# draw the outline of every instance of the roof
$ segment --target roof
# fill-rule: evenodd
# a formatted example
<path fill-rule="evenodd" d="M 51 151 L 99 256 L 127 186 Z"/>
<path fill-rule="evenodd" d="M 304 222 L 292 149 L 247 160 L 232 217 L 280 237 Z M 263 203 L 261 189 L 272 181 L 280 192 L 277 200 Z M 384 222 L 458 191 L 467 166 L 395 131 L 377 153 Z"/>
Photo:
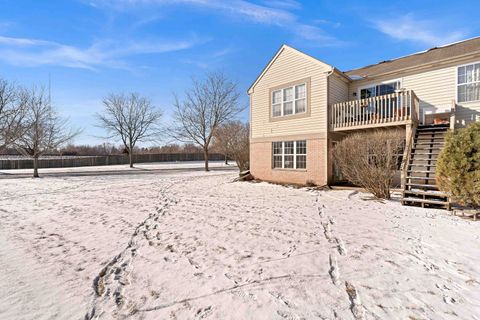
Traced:
<path fill-rule="evenodd" d="M 438 63 L 447 60 L 477 53 L 480 53 L 480 37 L 470 39 L 446 45 L 439 47 L 435 47 L 428 50 L 392 60 L 385 61 L 364 67 L 344 72 L 348 76 L 353 79 L 357 76 L 364 77 L 372 77 L 402 70 L 427 64 Z"/>
<path fill-rule="evenodd" d="M 334 69 L 332 66 L 322 61 L 302 52 L 285 44 L 280 47 L 280 48 L 269 62 L 264 68 L 260 74 L 255 80 L 249 88 L 247 93 L 252 93 L 253 89 L 258 82 L 268 70 L 271 66 L 284 50 L 291 50 L 296 53 L 316 63 L 328 66 L 332 68 L 332 70 Z"/>

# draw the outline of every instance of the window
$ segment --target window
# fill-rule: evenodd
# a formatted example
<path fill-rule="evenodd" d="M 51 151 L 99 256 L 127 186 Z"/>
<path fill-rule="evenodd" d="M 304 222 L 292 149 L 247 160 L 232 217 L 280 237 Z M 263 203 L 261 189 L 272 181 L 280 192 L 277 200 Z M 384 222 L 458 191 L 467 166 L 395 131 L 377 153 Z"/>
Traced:
<path fill-rule="evenodd" d="M 281 168 L 283 167 L 282 162 L 283 164 L 283 151 L 282 142 L 273 142 L 273 167 L 276 168 Z"/>
<path fill-rule="evenodd" d="M 376 85 L 373 85 L 370 87 L 360 89 L 360 99 L 390 94 L 396 92 L 394 91 L 400 89 L 400 81 L 391 81 L 393 82 L 384 83 Z"/>
<path fill-rule="evenodd" d="M 284 166 L 282 167 L 287 168 L 294 168 L 295 166 L 294 160 L 295 156 L 294 147 L 295 142 L 293 141 L 288 141 L 284 142 L 284 163 L 283 161 Z"/>
<path fill-rule="evenodd" d="M 457 88 L 457 98 L 458 102 L 465 102 L 476 101 L 480 100 L 480 63 L 476 63 L 478 64 L 474 64 L 458 67 Z"/>
<path fill-rule="evenodd" d="M 282 108 L 282 94 L 280 90 L 276 91 L 275 90 L 272 94 L 272 113 L 274 117 L 283 115 L 282 114 L 281 110 Z"/>
<path fill-rule="evenodd" d="M 272 142 L 273 156 L 273 168 L 296 169 L 306 169 L 306 140 L 301 140 L 297 141 Z"/>
<path fill-rule="evenodd" d="M 307 85 L 304 84 L 297 86 L 295 88 L 295 113 L 302 113 L 306 111 L 306 86 Z"/>
<path fill-rule="evenodd" d="M 296 168 L 299 169 L 306 169 L 306 141 L 304 140 L 300 141 L 297 141 L 296 144 Z"/>
<path fill-rule="evenodd" d="M 306 83 L 273 91 L 272 94 L 272 116 L 275 117 L 285 116 L 302 113 L 305 113 L 307 105 L 306 100 Z"/>

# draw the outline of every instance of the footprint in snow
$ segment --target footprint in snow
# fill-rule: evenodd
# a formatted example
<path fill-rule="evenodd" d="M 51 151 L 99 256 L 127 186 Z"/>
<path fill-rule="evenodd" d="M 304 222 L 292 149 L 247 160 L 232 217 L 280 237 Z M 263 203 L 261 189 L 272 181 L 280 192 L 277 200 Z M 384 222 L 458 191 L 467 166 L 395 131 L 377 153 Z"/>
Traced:
<path fill-rule="evenodd" d="M 195 319 L 203 319 L 205 318 L 212 313 L 212 306 L 208 306 L 208 307 L 198 309 L 195 315 Z"/>

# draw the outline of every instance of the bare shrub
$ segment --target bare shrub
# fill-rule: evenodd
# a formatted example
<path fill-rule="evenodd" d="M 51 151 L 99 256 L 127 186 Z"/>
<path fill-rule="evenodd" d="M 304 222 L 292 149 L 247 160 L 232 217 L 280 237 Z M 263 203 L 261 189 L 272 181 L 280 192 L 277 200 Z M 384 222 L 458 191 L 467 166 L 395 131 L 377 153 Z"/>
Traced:
<path fill-rule="evenodd" d="M 244 171 L 249 169 L 249 137 L 250 133 L 249 128 L 249 123 L 245 123 L 237 122 L 234 126 L 233 130 L 235 130 L 236 134 L 233 140 L 231 151 L 231 157 L 235 160 L 238 167 L 240 171 Z"/>
<path fill-rule="evenodd" d="M 386 199 L 390 199 L 390 187 L 397 169 L 398 155 L 402 153 L 405 137 L 401 131 L 385 130 L 378 130 L 371 132 L 355 133 L 348 136 L 338 143 L 333 149 L 333 158 L 336 165 L 344 177 L 354 184 L 364 188 L 378 198 Z"/>

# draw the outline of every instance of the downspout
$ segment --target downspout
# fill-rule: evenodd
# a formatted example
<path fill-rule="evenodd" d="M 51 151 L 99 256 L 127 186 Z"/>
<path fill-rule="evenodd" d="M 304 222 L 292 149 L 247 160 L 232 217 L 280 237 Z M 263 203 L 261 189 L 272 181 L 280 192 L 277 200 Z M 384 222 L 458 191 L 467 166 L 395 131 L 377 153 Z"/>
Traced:
<path fill-rule="evenodd" d="M 332 166 L 333 166 L 332 158 L 330 152 L 331 148 L 330 147 L 331 142 L 329 137 L 330 115 L 330 76 L 334 73 L 335 69 L 333 66 L 330 71 L 326 72 L 327 92 L 326 91 L 327 96 L 327 100 L 326 121 L 326 136 L 325 151 L 326 159 L 324 169 L 327 177 L 326 181 L 327 185 L 330 185 L 332 181 L 333 170 Z"/>

